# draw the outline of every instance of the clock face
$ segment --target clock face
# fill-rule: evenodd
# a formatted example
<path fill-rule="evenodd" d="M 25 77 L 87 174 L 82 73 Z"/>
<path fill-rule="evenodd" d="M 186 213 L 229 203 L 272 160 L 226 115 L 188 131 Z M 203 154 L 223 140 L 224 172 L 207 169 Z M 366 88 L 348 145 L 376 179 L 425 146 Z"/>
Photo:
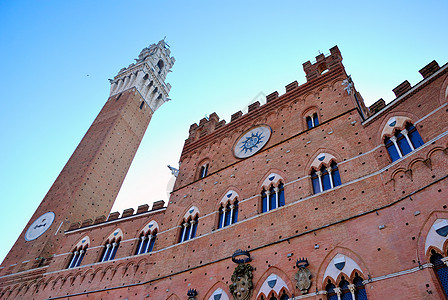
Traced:
<path fill-rule="evenodd" d="M 33 222 L 28 229 L 25 234 L 25 240 L 27 241 L 31 241 L 37 238 L 43 234 L 50 227 L 54 220 L 55 216 L 56 215 L 52 212 L 47 212 L 42 215 Z"/>
<path fill-rule="evenodd" d="M 245 158 L 249 157 L 253 155 L 263 148 L 263 147 L 268 141 L 270 137 L 271 133 L 271 129 L 268 125 L 257 126 L 257 127 L 253 128 L 242 135 L 237 141 L 234 147 L 234 155 L 238 158 Z"/>

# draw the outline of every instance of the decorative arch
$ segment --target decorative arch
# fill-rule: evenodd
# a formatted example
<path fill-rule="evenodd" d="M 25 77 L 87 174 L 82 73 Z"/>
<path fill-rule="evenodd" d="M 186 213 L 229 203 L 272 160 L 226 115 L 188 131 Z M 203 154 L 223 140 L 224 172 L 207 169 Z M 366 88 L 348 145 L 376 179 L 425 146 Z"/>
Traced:
<path fill-rule="evenodd" d="M 271 170 L 262 182 L 260 187 L 261 191 L 261 195 L 259 204 L 262 213 L 281 207 L 285 205 L 285 192 L 284 188 L 285 182 L 284 177 L 280 175 L 278 171 Z"/>
<path fill-rule="evenodd" d="M 138 242 L 135 251 L 134 251 L 136 255 L 141 254 L 149 253 L 153 250 L 159 229 L 158 223 L 154 220 L 152 220 L 146 224 L 140 231 L 138 239 Z"/>
<path fill-rule="evenodd" d="M 217 300 L 215 299 L 224 300 L 230 300 L 231 298 L 227 293 L 226 291 L 228 291 L 228 286 L 223 283 L 224 282 L 218 281 L 209 289 L 205 295 L 204 300 Z"/>
<path fill-rule="evenodd" d="M 287 294 L 288 298 L 291 297 L 291 293 L 289 292 L 286 284 L 284 280 L 279 276 L 274 273 L 270 275 L 269 275 L 267 279 L 264 281 L 257 294 L 256 299 L 269 299 L 272 297 L 276 297 L 278 300 L 283 294 Z"/>
<path fill-rule="evenodd" d="M 180 224 L 180 228 L 178 242 L 181 243 L 196 237 L 197 230 L 199 219 L 199 209 L 195 206 L 193 205 L 187 210 L 182 219 L 182 223 Z"/>
<path fill-rule="evenodd" d="M 223 196 L 218 204 L 218 220 L 217 227 L 218 229 L 236 223 L 238 219 L 239 203 L 238 198 L 239 200 L 239 196 L 236 191 L 232 189 L 228 189 L 228 190 Z"/>

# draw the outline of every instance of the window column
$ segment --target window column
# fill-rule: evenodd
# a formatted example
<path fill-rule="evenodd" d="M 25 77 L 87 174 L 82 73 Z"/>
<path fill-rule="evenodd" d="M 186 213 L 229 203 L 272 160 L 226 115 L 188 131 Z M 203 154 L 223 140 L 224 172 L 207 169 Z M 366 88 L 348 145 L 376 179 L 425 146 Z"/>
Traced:
<path fill-rule="evenodd" d="M 193 229 L 194 225 L 196 222 L 195 220 L 191 220 L 190 222 L 190 226 L 189 239 L 193 238 L 192 233 L 193 233 Z"/>
<path fill-rule="evenodd" d="M 266 207 L 266 211 L 270 211 L 270 208 L 271 204 L 270 206 L 271 201 L 270 196 L 271 192 L 270 194 L 270 190 L 266 190 L 265 192 L 266 196 L 266 201 L 267 199 L 266 204 L 267 204 Z"/>
<path fill-rule="evenodd" d="M 109 250 L 111 246 L 112 245 L 108 243 L 107 245 L 106 243 L 106 249 L 104 253 L 103 257 L 101 261 L 102 262 L 106 261 L 109 254 Z"/>
<path fill-rule="evenodd" d="M 341 293 L 342 295 L 341 290 L 339 287 L 335 287 L 334 290 L 334 291 L 337 295 L 338 300 L 341 300 Z"/>
<path fill-rule="evenodd" d="M 144 253 L 148 253 L 148 250 L 150 246 L 151 241 L 153 237 L 153 235 L 149 234 L 148 237 L 148 241 L 146 245 Z"/>
<path fill-rule="evenodd" d="M 318 177 L 319 187 L 321 193 L 323 190 L 322 176 L 322 172 L 320 170 L 316 172 L 316 174 Z"/>
<path fill-rule="evenodd" d="M 232 203 L 230 206 L 230 221 L 229 225 L 232 224 L 233 224 L 233 220 L 234 208 L 235 207 Z"/>
<path fill-rule="evenodd" d="M 330 165 L 327 169 L 328 175 L 329 173 L 329 178 L 331 189 L 335 187 L 334 186 L 332 174 L 332 168 Z"/>
<path fill-rule="evenodd" d="M 179 242 L 184 242 L 185 240 L 185 235 L 187 226 L 189 225 L 188 222 L 184 222 L 183 225 L 182 223 L 183 227 L 181 241 Z"/>
<path fill-rule="evenodd" d="M 352 298 L 353 300 L 357 299 L 355 297 L 356 286 L 353 284 L 349 284 L 348 287 L 352 296 Z"/>
<path fill-rule="evenodd" d="M 136 254 L 141 254 L 142 252 L 142 248 L 144 244 L 144 242 L 146 238 L 147 237 L 143 235 L 142 237 L 141 235 L 141 241 L 139 246 L 138 253 Z"/>
<path fill-rule="evenodd" d="M 408 135 L 408 131 L 405 129 L 404 128 L 401 132 L 407 141 L 412 151 L 416 150 L 415 149 Z"/>
<path fill-rule="evenodd" d="M 280 200 L 278 195 L 279 189 L 280 188 L 276 187 L 274 189 L 276 197 L 277 207 L 278 209 L 280 206 Z"/>
<path fill-rule="evenodd" d="M 74 251 L 73 254 L 73 256 L 68 268 L 72 268 L 74 265 L 74 263 L 77 259 L 78 255 L 78 251 Z"/>
<path fill-rule="evenodd" d="M 397 139 L 396 136 L 394 136 L 390 138 L 390 141 L 392 141 L 395 147 L 400 158 L 403 156 L 399 147 L 397 143 Z"/>

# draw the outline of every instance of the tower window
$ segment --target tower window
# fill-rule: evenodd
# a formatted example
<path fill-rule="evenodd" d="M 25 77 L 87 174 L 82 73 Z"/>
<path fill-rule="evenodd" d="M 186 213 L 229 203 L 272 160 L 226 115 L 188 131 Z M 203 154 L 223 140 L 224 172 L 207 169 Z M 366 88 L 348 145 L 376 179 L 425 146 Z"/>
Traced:
<path fill-rule="evenodd" d="M 313 189 L 314 194 L 316 194 L 326 190 L 331 189 L 337 186 L 341 185 L 341 181 L 339 172 L 337 164 L 333 161 L 328 168 L 324 165 L 317 171 L 313 168 L 311 172 L 311 177 Z"/>
<path fill-rule="evenodd" d="M 285 205 L 284 186 L 283 184 L 280 180 L 277 186 L 271 185 L 269 189 L 269 190 L 262 189 L 261 198 L 262 212 L 266 212 L 277 208 Z"/>
<path fill-rule="evenodd" d="M 317 113 L 312 114 L 314 115 L 308 116 L 306 118 L 307 128 L 309 129 L 315 127 L 319 125 L 319 121 Z"/>
<path fill-rule="evenodd" d="M 69 264 L 67 268 L 74 268 L 80 266 L 81 263 L 84 257 L 88 247 L 87 245 L 83 247 L 80 247 L 72 252 L 72 257 Z"/>
<path fill-rule="evenodd" d="M 157 65 L 159 69 L 159 73 L 158 71 L 159 75 L 162 71 L 164 66 L 164 64 L 163 60 L 159 60 L 157 64 Z"/>
<path fill-rule="evenodd" d="M 222 205 L 219 210 L 219 221 L 218 228 L 222 228 L 229 225 L 233 224 L 237 222 L 238 214 L 238 202 L 236 199 L 232 205 L 229 201 L 226 205 Z"/>
<path fill-rule="evenodd" d="M 208 163 L 203 165 L 202 165 L 200 169 L 200 171 L 199 178 L 203 178 L 207 176 L 208 172 L 209 163 L 208 165 Z"/>
<path fill-rule="evenodd" d="M 141 254 L 148 253 L 152 251 L 154 247 L 155 241 L 157 237 L 157 230 L 152 231 L 154 232 L 149 232 L 140 236 L 138 246 L 137 244 L 136 255 Z"/>
<path fill-rule="evenodd" d="M 186 220 L 183 221 L 181 225 L 181 230 L 179 238 L 179 243 L 181 243 L 190 239 L 194 238 L 196 235 L 197 228 L 198 224 L 198 217 L 197 215 L 194 219 L 190 218 L 190 217 Z"/>
<path fill-rule="evenodd" d="M 384 143 L 392 161 L 395 161 L 413 151 L 424 144 L 423 140 L 415 127 L 411 124 L 407 122 L 405 129 L 400 131 L 396 131 L 394 136 L 385 138 Z"/>
<path fill-rule="evenodd" d="M 140 105 L 140 111 L 143 107 L 145 102 L 143 100 Z"/>
<path fill-rule="evenodd" d="M 102 257 L 100 261 L 101 262 L 109 261 L 114 259 L 118 249 L 120 242 L 119 238 L 118 240 L 113 239 L 112 241 L 106 243 L 105 245 L 105 249 L 103 253 Z"/>

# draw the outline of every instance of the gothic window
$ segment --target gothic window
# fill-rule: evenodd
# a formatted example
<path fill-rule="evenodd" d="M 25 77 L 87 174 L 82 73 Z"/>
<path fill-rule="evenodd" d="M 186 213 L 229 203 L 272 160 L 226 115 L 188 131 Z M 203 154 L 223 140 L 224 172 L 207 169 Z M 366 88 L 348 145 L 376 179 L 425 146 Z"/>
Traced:
<path fill-rule="evenodd" d="M 307 128 L 309 129 L 315 127 L 319 125 L 319 121 L 317 113 L 315 113 L 311 115 L 306 117 Z"/>
<path fill-rule="evenodd" d="M 342 276 L 339 283 L 337 288 L 329 279 L 326 287 L 327 295 L 327 300 L 367 300 L 367 297 L 364 284 L 363 283 L 363 279 L 356 272 L 353 280 L 353 284 L 351 284 L 346 280 L 344 276 Z"/>
<path fill-rule="evenodd" d="M 202 165 L 200 169 L 199 178 L 203 178 L 207 176 L 209 164 L 207 162 L 206 164 Z"/>
<path fill-rule="evenodd" d="M 106 242 L 104 251 L 100 261 L 101 262 L 109 261 L 114 259 L 118 249 L 120 243 L 120 239 L 113 239 L 110 241 Z"/>
<path fill-rule="evenodd" d="M 384 141 L 386 148 L 392 161 L 394 161 L 404 156 L 413 151 L 424 144 L 422 139 L 415 126 L 409 123 L 407 123 L 404 130 L 396 130 L 394 136 L 390 137 L 386 137 Z"/>
<path fill-rule="evenodd" d="M 332 161 L 329 167 L 324 165 L 317 171 L 313 168 L 311 172 L 311 177 L 313 189 L 314 194 L 316 194 L 326 190 L 331 189 L 337 186 L 341 185 L 341 181 L 339 172 L 338 167 L 336 162 Z"/>
<path fill-rule="evenodd" d="M 142 233 L 139 239 L 139 242 L 137 246 L 136 253 L 134 254 L 142 254 L 151 252 L 153 249 L 157 235 L 157 229 L 156 229 L 151 232 L 152 231 L 149 231 L 145 234 Z"/>
<path fill-rule="evenodd" d="M 189 217 L 188 219 L 183 221 L 181 225 L 181 229 L 179 239 L 179 243 L 181 243 L 190 239 L 194 238 L 196 235 L 197 228 L 198 224 L 198 216 L 194 218 Z"/>
<path fill-rule="evenodd" d="M 434 270 L 439 280 L 446 297 L 448 294 L 448 268 L 444 262 L 442 260 L 443 257 L 433 249 L 432 248 L 431 253 L 430 261 L 433 265 Z"/>
<path fill-rule="evenodd" d="M 225 205 L 223 203 L 219 209 L 219 221 L 218 228 L 222 228 L 229 225 L 233 224 L 237 222 L 238 214 L 238 202 L 236 199 L 232 204 L 229 200 Z"/>
<path fill-rule="evenodd" d="M 76 248 L 75 249 L 72 253 L 72 257 L 69 264 L 67 268 L 74 268 L 80 266 L 81 263 L 84 257 L 88 247 L 88 245 L 85 246 Z"/>
<path fill-rule="evenodd" d="M 285 205 L 284 187 L 283 182 L 279 181 L 277 186 L 273 186 L 275 185 L 273 183 L 268 190 L 263 189 L 261 195 L 262 212 L 266 212 L 277 208 Z"/>

